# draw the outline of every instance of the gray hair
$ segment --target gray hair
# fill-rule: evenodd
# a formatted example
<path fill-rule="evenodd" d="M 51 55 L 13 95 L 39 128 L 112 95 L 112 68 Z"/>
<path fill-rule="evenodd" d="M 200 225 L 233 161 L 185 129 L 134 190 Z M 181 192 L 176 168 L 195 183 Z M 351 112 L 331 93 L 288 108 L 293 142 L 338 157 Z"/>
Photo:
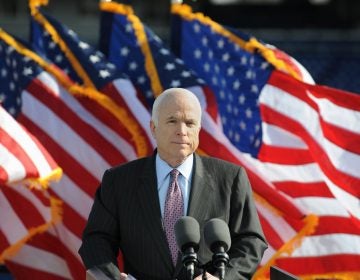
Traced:
<path fill-rule="evenodd" d="M 151 118 L 155 126 L 157 126 L 158 122 L 159 112 L 159 108 L 162 103 L 166 99 L 170 96 L 177 94 L 184 94 L 191 98 L 195 104 L 197 104 L 199 108 L 200 116 L 200 121 L 201 119 L 201 113 L 202 113 L 200 101 L 194 93 L 186 89 L 182 88 L 169 88 L 162 92 L 155 100 L 153 104 L 152 110 L 152 114 Z"/>

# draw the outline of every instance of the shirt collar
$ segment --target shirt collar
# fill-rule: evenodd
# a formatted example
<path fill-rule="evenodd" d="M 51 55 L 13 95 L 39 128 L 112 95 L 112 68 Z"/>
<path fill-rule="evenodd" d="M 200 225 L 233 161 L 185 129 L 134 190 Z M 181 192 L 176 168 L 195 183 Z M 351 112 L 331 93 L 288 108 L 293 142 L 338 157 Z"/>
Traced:
<path fill-rule="evenodd" d="M 172 171 L 170 170 L 175 169 L 169 165 L 165 161 L 160 158 L 159 154 L 157 154 L 156 157 L 156 168 L 158 177 L 161 181 Z M 181 173 L 182 177 L 183 176 L 188 180 L 190 180 L 193 164 L 193 154 L 192 154 L 179 166 L 175 168 Z"/>

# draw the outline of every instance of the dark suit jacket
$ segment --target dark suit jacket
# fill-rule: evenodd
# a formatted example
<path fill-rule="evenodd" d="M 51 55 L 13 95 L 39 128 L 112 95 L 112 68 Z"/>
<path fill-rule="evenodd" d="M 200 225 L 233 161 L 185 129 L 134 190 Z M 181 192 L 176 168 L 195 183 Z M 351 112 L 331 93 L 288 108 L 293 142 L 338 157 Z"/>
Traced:
<path fill-rule="evenodd" d="M 119 248 L 123 252 L 125 271 L 139 279 L 185 279 L 180 257 L 176 268 L 173 267 L 163 227 L 157 188 L 155 165 L 155 155 L 133 161 L 106 171 L 101 184 L 96 194 L 94 203 L 83 236 L 83 242 L 79 252 L 86 267 L 90 268 L 96 265 L 112 262 L 116 265 Z M 232 241 L 231 247 L 228 252 L 230 259 L 226 272 L 226 279 L 249 279 L 256 269 L 267 246 L 259 221 L 252 196 L 251 188 L 245 171 L 242 167 L 214 158 L 194 155 L 194 169 L 189 204 L 187 215 L 195 218 L 199 222 L 202 235 L 198 255 L 200 263 L 206 263 L 212 260 L 212 252 L 206 247 L 203 237 L 203 229 L 205 222 L 213 218 L 220 218 L 228 223 Z"/>

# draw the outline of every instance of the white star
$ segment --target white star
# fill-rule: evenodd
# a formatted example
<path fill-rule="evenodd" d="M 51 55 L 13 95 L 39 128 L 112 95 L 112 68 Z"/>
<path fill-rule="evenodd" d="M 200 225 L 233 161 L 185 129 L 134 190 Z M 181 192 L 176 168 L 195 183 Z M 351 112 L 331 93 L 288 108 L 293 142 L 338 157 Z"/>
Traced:
<path fill-rule="evenodd" d="M 202 55 L 202 54 L 201 50 L 197 49 L 194 51 L 194 56 L 196 59 L 200 59 Z"/>
<path fill-rule="evenodd" d="M 90 57 L 89 58 L 92 63 L 96 63 L 100 61 L 100 58 L 96 55 L 90 55 Z"/>
<path fill-rule="evenodd" d="M 229 76 L 233 76 L 233 75 L 235 71 L 234 67 L 232 66 L 228 68 L 227 71 L 227 75 Z"/>
<path fill-rule="evenodd" d="M 232 112 L 232 107 L 230 103 L 228 103 L 226 107 L 227 112 L 230 113 Z"/>
<path fill-rule="evenodd" d="M 56 43 L 54 41 L 50 41 L 48 47 L 50 49 L 54 49 L 56 47 Z"/>
<path fill-rule="evenodd" d="M 247 63 L 247 57 L 246 56 L 242 56 L 241 59 L 241 63 L 242 65 L 246 65 Z"/>
<path fill-rule="evenodd" d="M 12 81 L 11 83 L 10 81 L 9 86 L 10 91 L 14 91 L 15 87 L 15 85 Z"/>
<path fill-rule="evenodd" d="M 246 129 L 246 123 L 242 121 L 241 121 L 239 125 L 242 130 L 245 131 Z"/>
<path fill-rule="evenodd" d="M 240 140 L 240 135 L 237 133 L 235 133 L 234 140 L 235 142 L 239 142 Z"/>
<path fill-rule="evenodd" d="M 255 84 L 254 83 L 251 87 L 251 92 L 256 93 L 258 93 L 258 86 Z"/>
<path fill-rule="evenodd" d="M 210 70 L 210 65 L 207 63 L 206 62 L 203 66 L 205 72 L 209 72 Z"/>
<path fill-rule="evenodd" d="M 223 48 L 225 43 L 224 42 L 223 40 L 219 40 L 217 44 L 217 46 L 220 50 L 221 49 Z"/>
<path fill-rule="evenodd" d="M 193 25 L 193 28 L 195 33 L 199 33 L 200 31 L 200 25 L 196 23 L 196 24 Z"/>
<path fill-rule="evenodd" d="M 173 80 L 171 83 L 171 87 L 179 87 L 181 84 L 179 80 Z"/>
<path fill-rule="evenodd" d="M 261 140 L 257 139 L 256 140 L 254 144 L 255 147 L 259 147 L 261 142 L 259 141 Z"/>
<path fill-rule="evenodd" d="M 224 116 L 222 116 L 221 119 L 223 125 L 225 125 L 227 122 L 227 118 Z"/>
<path fill-rule="evenodd" d="M 2 70 L 1 68 L 1 77 L 6 77 L 7 75 L 7 71 L 4 67 Z"/>
<path fill-rule="evenodd" d="M 222 55 L 222 60 L 226 62 L 229 61 L 230 57 L 231 56 L 227 53 L 226 53 Z"/>
<path fill-rule="evenodd" d="M 125 30 L 126 32 L 131 33 L 132 33 L 133 29 L 131 24 L 129 22 L 127 25 L 126 23 Z"/>
<path fill-rule="evenodd" d="M 252 112 L 250 108 L 247 108 L 245 112 L 245 114 L 247 118 L 251 118 L 252 116 Z"/>
<path fill-rule="evenodd" d="M 268 62 L 262 62 L 260 68 L 264 70 L 265 69 L 267 69 L 269 65 Z"/>
<path fill-rule="evenodd" d="M 137 82 L 140 84 L 144 84 L 146 82 L 146 78 L 144 76 L 140 76 L 139 78 L 138 76 Z"/>
<path fill-rule="evenodd" d="M 59 54 L 55 56 L 55 62 L 59 63 L 62 62 L 63 58 L 62 55 Z"/>
<path fill-rule="evenodd" d="M 175 65 L 172 63 L 168 63 L 165 65 L 165 69 L 170 71 L 176 69 Z"/>
<path fill-rule="evenodd" d="M 170 52 L 168 52 L 170 51 L 164 48 L 161 48 L 160 51 L 161 54 L 165 55 L 169 55 Z"/>
<path fill-rule="evenodd" d="M 220 93 L 220 98 L 223 99 L 225 99 L 225 92 L 222 90 L 220 90 L 219 95 Z"/>
<path fill-rule="evenodd" d="M 201 41 L 203 46 L 207 46 L 208 44 L 208 39 L 206 37 L 202 37 L 202 40 Z"/>
<path fill-rule="evenodd" d="M 110 75 L 109 71 L 107 70 L 100 70 L 99 73 L 99 77 L 104 78 L 111 76 Z"/>
<path fill-rule="evenodd" d="M 216 76 L 213 76 L 211 80 L 213 85 L 217 85 L 218 84 L 218 80 Z"/>
<path fill-rule="evenodd" d="M 244 95 L 242 94 L 241 94 L 238 99 L 239 104 L 242 104 L 240 105 L 244 104 L 246 99 Z"/>
<path fill-rule="evenodd" d="M 138 67 L 136 62 L 134 61 L 135 62 L 131 62 L 129 65 L 129 70 L 131 70 L 135 71 L 137 68 Z"/>
<path fill-rule="evenodd" d="M 184 71 L 186 70 L 182 71 L 181 76 L 185 78 L 192 76 L 191 75 L 190 71 Z"/>
<path fill-rule="evenodd" d="M 126 47 L 124 47 L 120 49 L 120 52 L 121 56 L 127 56 L 129 53 L 130 52 L 128 48 Z"/>
<path fill-rule="evenodd" d="M 90 46 L 86 43 L 81 41 L 79 43 L 79 47 L 82 49 L 88 49 L 89 47 Z"/>
<path fill-rule="evenodd" d="M 233 84 L 233 88 L 234 90 L 238 90 L 240 88 L 241 84 L 239 80 L 235 80 Z"/>
<path fill-rule="evenodd" d="M 23 71 L 23 75 L 28 76 L 32 74 L 33 72 L 33 71 L 31 67 L 24 67 Z"/>
<path fill-rule="evenodd" d="M 208 53 L 208 57 L 209 59 L 213 59 L 214 55 L 213 51 L 211 50 L 209 50 Z"/>

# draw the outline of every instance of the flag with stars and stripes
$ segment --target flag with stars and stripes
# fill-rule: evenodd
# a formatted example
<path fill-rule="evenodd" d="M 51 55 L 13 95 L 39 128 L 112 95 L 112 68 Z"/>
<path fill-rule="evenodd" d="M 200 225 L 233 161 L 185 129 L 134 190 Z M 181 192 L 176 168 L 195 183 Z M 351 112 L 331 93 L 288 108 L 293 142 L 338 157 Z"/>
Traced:
<path fill-rule="evenodd" d="M 13 116 L 17 113 L 21 100 L 16 93 L 18 89 L 28 83 L 28 79 L 22 79 L 20 71 L 26 76 L 31 74 L 32 69 L 14 59 L 14 48 L 8 48 L 0 39 L 0 168 L 0 263 L 8 263 L 14 260 L 21 250 L 28 247 L 29 240 L 36 239 L 38 234 L 42 234 L 51 229 L 53 225 L 61 221 L 61 201 L 52 196 L 47 190 L 51 183 L 60 180 L 62 173 L 61 169 L 41 143 L 21 124 L 16 121 Z"/>
<path fill-rule="evenodd" d="M 292 249 L 296 242 L 301 242 L 301 238 L 310 232 L 314 228 L 315 217 L 309 216 L 303 220 L 302 219 L 306 214 L 281 192 L 262 176 L 244 156 L 242 152 L 235 147 L 223 133 L 218 105 L 213 92 L 193 71 L 184 64 L 182 60 L 175 57 L 158 37 L 137 18 L 130 6 L 114 3 L 104 3 L 99 4 L 102 13 L 100 45 L 102 50 L 116 66 L 129 76 L 151 106 L 154 97 L 159 95 L 163 89 L 171 87 L 184 87 L 195 93 L 199 99 L 203 109 L 202 129 L 200 133 L 200 141 L 199 152 L 234 162 L 245 167 L 248 173 L 255 195 L 257 207 L 266 237 L 274 244 L 274 249 L 279 252 Z M 273 261 L 272 257 L 275 251 L 271 249 L 265 266 L 268 269 Z M 139 81 L 138 77 L 142 77 Z"/>
<path fill-rule="evenodd" d="M 132 145 L 136 150 L 139 157 L 148 155 L 152 153 L 154 148 L 154 144 L 149 125 L 150 115 L 147 109 L 138 98 L 136 91 L 130 80 L 111 63 L 107 60 L 101 52 L 89 44 L 81 40 L 75 32 L 54 18 L 42 12 L 42 8 L 37 6 L 30 5 L 32 10 L 31 25 L 31 42 L 35 51 L 45 57 L 67 73 L 72 80 L 84 86 L 96 89 L 109 98 L 114 104 L 118 106 L 118 111 L 122 113 L 121 119 L 108 118 L 107 124 L 113 128 L 118 134 Z"/>
<path fill-rule="evenodd" d="M 60 181 L 52 184 L 48 191 L 53 196 L 62 201 L 62 222 L 30 240 L 18 253 L 4 263 L 17 278 L 26 280 L 30 277 L 40 279 L 85 279 L 85 271 L 77 251 L 81 244 L 81 235 L 90 211 L 95 191 L 100 183 L 103 172 L 110 167 L 137 158 L 139 149 L 117 131 L 117 123 L 121 117 L 121 107 L 107 96 L 91 87 L 81 86 L 73 81 L 61 70 L 6 33 L 0 32 L 1 45 L 4 50 L 1 54 L 0 62 L 10 62 L 2 64 L 1 73 L 14 73 L 10 76 L 1 75 L 0 85 L 2 86 L 3 105 L 13 113 L 17 120 L 33 134 L 43 145 L 63 170 L 63 175 Z M 137 134 L 129 129 L 128 135 Z"/>
<path fill-rule="evenodd" d="M 303 75 L 304 71 L 298 64 L 287 61 L 288 57 L 275 48 L 261 43 L 251 36 L 223 27 L 202 14 L 192 12 L 188 6 L 174 4 L 172 10 L 174 23 L 173 38 L 174 49 L 187 65 L 195 71 L 212 89 L 216 96 L 221 124 L 225 135 L 238 150 L 242 152 L 247 159 L 254 164 L 259 172 L 295 201 L 297 205 L 319 216 L 319 223 L 312 235 L 304 238 L 300 246 L 288 254 L 277 255 L 276 263 L 279 267 L 305 279 L 325 278 L 346 279 L 356 279 L 360 277 L 360 126 L 360 99 L 358 95 L 323 86 L 307 83 L 309 76 Z M 264 261 L 271 256 L 265 255 Z M 275 252 L 278 248 L 269 248 Z"/>

